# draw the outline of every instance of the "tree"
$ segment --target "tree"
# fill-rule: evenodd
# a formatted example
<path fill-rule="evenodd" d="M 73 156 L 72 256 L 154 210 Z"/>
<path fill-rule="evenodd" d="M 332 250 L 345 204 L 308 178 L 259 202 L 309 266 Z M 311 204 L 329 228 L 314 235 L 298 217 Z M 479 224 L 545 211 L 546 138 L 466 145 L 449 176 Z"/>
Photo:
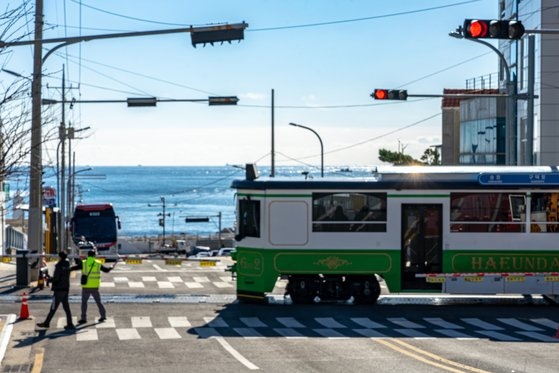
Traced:
<path fill-rule="evenodd" d="M 420 159 L 424 164 L 429 165 L 441 165 L 440 154 L 437 147 L 428 147 L 424 152 Z"/>
<path fill-rule="evenodd" d="M 400 152 L 396 152 L 390 151 L 386 149 L 379 149 L 379 160 L 383 162 L 390 163 L 394 165 L 422 165 L 423 163 L 417 160 L 410 156 Z"/>
<path fill-rule="evenodd" d="M 30 98 L 31 86 L 31 79 L 20 75 L 6 67 L 11 53 L 9 47 L 0 48 L 0 72 L 3 76 L 0 80 L 0 182 L 5 180 L 14 173 L 28 168 L 30 159 L 31 145 L 31 102 Z M 27 19 L 32 19 L 32 9 L 30 9 L 30 2 L 22 2 L 22 4 L 12 9 L 6 8 L 0 16 L 0 40 L 7 41 L 17 40 L 27 36 L 26 30 L 22 35 L 21 31 L 27 29 L 21 25 Z M 52 139 L 55 133 L 55 128 L 46 131 L 42 142 Z M 43 122 L 43 126 L 49 123 L 48 119 Z"/>
<path fill-rule="evenodd" d="M 390 163 L 396 166 L 409 165 L 440 165 L 440 154 L 437 148 L 429 147 L 424 152 L 419 161 L 412 157 L 401 152 L 396 152 L 390 151 L 386 149 L 379 149 L 379 160 L 383 162 Z"/>

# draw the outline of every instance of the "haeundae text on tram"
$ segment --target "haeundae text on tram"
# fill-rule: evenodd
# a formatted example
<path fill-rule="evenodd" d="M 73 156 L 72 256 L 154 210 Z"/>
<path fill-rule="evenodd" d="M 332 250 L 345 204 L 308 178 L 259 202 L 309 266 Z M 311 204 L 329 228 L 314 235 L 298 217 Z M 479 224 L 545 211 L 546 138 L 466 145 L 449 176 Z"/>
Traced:
<path fill-rule="evenodd" d="M 356 303 L 375 303 L 380 295 L 380 281 L 384 281 L 390 293 L 421 292 L 460 294 L 540 294 L 557 300 L 559 293 L 559 226 L 557 222 L 559 195 L 559 168 L 544 166 L 516 167 L 445 166 L 389 167 L 375 169 L 369 177 L 359 178 L 336 177 L 314 178 L 259 177 L 255 165 L 247 165 L 246 179 L 233 181 L 237 202 L 237 241 L 234 270 L 237 277 L 237 299 L 244 301 L 261 301 L 274 287 L 279 278 L 287 278 L 286 292 L 295 304 L 331 300 L 352 300 Z"/>

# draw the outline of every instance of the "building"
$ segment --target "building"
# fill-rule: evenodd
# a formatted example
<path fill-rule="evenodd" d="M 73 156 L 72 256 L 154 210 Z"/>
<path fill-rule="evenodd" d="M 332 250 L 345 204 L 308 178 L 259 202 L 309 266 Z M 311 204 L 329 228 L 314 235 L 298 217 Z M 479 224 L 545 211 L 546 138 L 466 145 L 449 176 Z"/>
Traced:
<path fill-rule="evenodd" d="M 499 60 L 499 91 L 503 93 L 507 92 L 507 77 L 517 92 L 517 98 L 512 101 L 512 124 L 507 127 L 507 100 L 498 98 L 443 99 L 442 108 L 443 114 L 441 163 L 447 165 L 464 164 L 559 165 L 559 0 L 498 0 L 498 19 L 521 21 L 527 31 L 520 40 L 499 40 L 498 48 L 504 58 Z M 445 89 L 444 93 L 481 93 L 482 90 L 459 90 Z M 555 33 L 539 33 L 545 30 L 555 30 Z"/>

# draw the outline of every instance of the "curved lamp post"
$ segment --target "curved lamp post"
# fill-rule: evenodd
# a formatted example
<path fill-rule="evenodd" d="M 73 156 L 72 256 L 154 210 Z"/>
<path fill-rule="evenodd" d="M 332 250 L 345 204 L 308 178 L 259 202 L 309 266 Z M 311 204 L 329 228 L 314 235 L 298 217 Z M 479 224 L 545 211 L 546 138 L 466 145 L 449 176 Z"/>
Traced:
<path fill-rule="evenodd" d="M 320 143 L 321 149 L 321 177 L 325 176 L 324 175 L 324 156 L 323 143 L 321 138 L 317 132 L 311 128 L 299 124 L 293 123 L 289 123 L 289 125 L 290 125 L 303 128 L 308 130 L 314 133 L 317 137 Z"/>

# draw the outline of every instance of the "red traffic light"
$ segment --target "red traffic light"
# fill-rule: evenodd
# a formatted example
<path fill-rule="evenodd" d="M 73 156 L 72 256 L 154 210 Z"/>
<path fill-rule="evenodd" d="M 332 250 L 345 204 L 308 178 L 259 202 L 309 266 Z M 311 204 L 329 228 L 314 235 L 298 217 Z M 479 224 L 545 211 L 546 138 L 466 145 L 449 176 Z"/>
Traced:
<path fill-rule="evenodd" d="M 505 39 L 518 40 L 524 35 L 525 31 L 524 27 L 520 21 L 498 20 L 489 20 L 465 19 L 463 26 L 464 38 L 477 39 L 487 38 L 496 39 Z"/>
<path fill-rule="evenodd" d="M 488 36 L 489 25 L 486 21 L 478 20 L 472 20 L 469 26 L 469 33 L 471 34 L 472 38 L 484 38 Z"/>
<path fill-rule="evenodd" d="M 374 92 L 373 97 L 374 95 L 374 99 L 381 100 L 386 100 L 388 97 L 388 90 L 384 89 L 375 89 Z"/>
<path fill-rule="evenodd" d="M 370 95 L 376 100 L 407 100 L 408 94 L 407 95 L 407 90 L 387 89 L 375 89 L 373 93 Z"/>

